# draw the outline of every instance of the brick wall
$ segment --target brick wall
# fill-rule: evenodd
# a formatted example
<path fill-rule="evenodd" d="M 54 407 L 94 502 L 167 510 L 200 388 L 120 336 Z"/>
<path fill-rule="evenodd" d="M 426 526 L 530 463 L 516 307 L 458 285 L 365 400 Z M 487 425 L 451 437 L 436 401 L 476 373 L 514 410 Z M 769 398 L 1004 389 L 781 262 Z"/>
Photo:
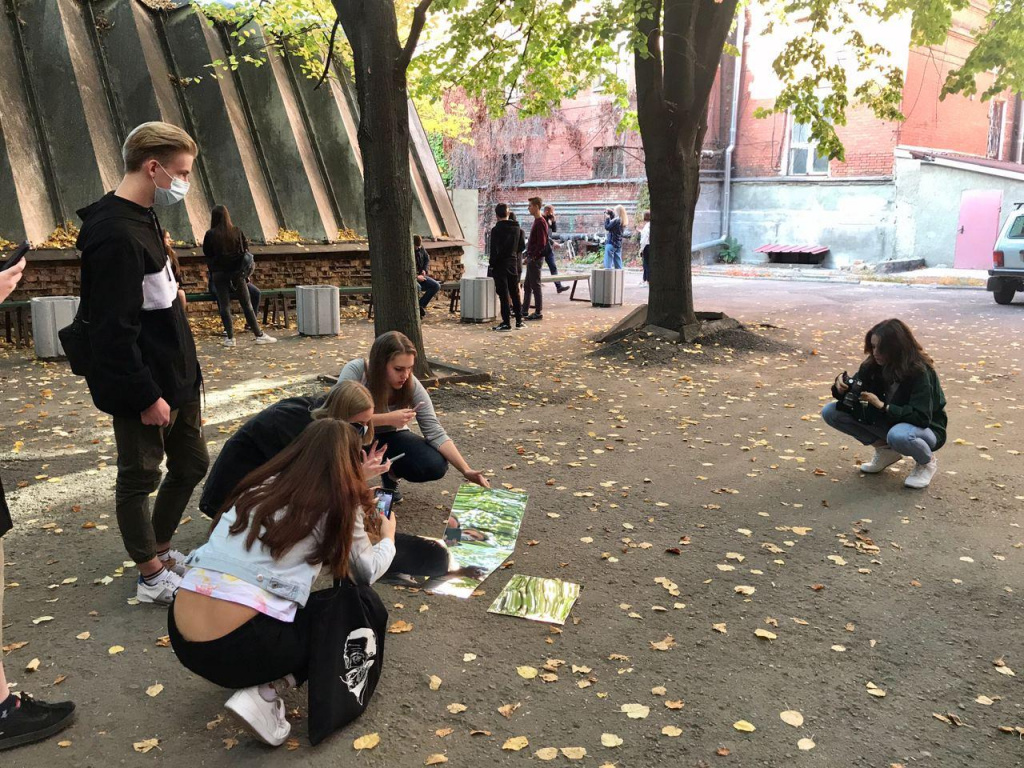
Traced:
<path fill-rule="evenodd" d="M 364 245 L 326 246 L 253 246 L 257 267 L 253 282 L 262 289 L 293 288 L 297 285 L 329 284 L 341 286 L 370 284 L 370 261 Z M 74 251 L 33 251 L 24 278 L 9 300 L 16 301 L 43 296 L 78 295 L 80 283 L 80 262 Z M 431 259 L 431 275 L 441 282 L 458 279 L 462 276 L 461 247 L 426 242 Z M 207 292 L 207 270 L 203 257 L 193 249 L 180 249 L 178 253 L 182 268 L 183 288 L 189 293 Z M 190 307 L 190 312 L 214 311 L 213 304 L 200 304 Z M 361 303 L 361 297 L 343 297 L 342 303 Z M 318 252 L 317 247 L 329 250 Z"/>

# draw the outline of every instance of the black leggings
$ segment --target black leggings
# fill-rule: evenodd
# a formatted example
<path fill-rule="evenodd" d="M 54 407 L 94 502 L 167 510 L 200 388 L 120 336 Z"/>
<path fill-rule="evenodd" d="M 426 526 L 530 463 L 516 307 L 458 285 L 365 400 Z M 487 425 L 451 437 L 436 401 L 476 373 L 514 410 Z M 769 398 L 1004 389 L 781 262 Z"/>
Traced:
<path fill-rule="evenodd" d="M 174 605 L 168 609 L 168 631 L 172 647 L 180 662 L 190 671 L 219 686 L 235 690 L 272 682 L 291 673 L 300 686 L 308 677 L 309 646 L 311 632 L 310 615 L 307 609 L 299 607 L 294 622 L 289 623 L 260 614 L 228 634 L 215 640 L 204 642 L 187 641 L 179 632 L 174 619 Z"/>
<path fill-rule="evenodd" d="M 228 339 L 234 338 L 233 322 L 230 309 L 232 292 L 235 292 L 250 330 L 258 337 L 262 335 L 251 301 L 250 294 L 246 287 L 246 279 L 242 273 L 213 272 L 211 278 L 211 284 L 216 297 L 220 315 Z"/>
<path fill-rule="evenodd" d="M 441 453 L 424 439 L 408 430 L 386 432 L 377 434 L 378 442 L 387 447 L 386 455 L 390 457 L 406 454 L 394 464 L 391 471 L 397 478 L 416 483 L 435 481 L 444 477 L 448 468 L 448 463 Z"/>

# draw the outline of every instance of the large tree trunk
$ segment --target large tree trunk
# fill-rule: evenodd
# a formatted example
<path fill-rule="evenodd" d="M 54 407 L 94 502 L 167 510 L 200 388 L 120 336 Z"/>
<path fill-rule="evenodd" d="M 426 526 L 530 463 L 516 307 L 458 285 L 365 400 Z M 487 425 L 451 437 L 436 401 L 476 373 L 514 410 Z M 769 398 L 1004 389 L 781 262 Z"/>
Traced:
<path fill-rule="evenodd" d="M 736 7 L 736 0 L 654 0 L 654 14 L 637 15 L 637 28 L 647 44 L 636 49 L 634 62 L 637 86 L 637 111 L 651 201 L 650 288 L 647 323 L 684 333 L 697 325 L 693 301 L 691 264 L 693 223 L 700 190 L 700 166 L 709 96 L 714 83 L 715 73 Z"/>
<path fill-rule="evenodd" d="M 416 275 L 411 238 L 412 193 L 409 158 L 410 146 L 406 68 L 401 60 L 403 48 L 399 41 L 395 10 L 393 0 L 334 0 L 334 6 L 352 48 L 359 110 L 358 140 L 364 167 L 364 201 L 367 224 L 376 335 L 396 329 L 409 337 L 418 349 L 416 372 L 421 377 L 430 373 L 424 350 L 418 308 Z"/>

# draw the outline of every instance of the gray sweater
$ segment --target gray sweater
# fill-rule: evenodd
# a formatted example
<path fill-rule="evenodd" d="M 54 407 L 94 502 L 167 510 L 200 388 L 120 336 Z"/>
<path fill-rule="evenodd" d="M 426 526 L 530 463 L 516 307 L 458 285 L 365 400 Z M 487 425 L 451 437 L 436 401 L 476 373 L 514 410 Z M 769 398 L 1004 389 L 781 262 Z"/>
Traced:
<path fill-rule="evenodd" d="M 413 407 L 419 406 L 417 411 L 416 420 L 422 435 L 429 444 L 436 449 L 451 439 L 447 434 L 438 419 L 431 399 L 428 392 L 417 379 L 413 376 Z M 356 381 L 366 385 L 366 360 L 359 358 L 348 362 L 342 369 L 339 375 L 339 381 L 350 380 Z M 385 426 L 374 426 L 375 431 L 380 433 L 394 431 L 395 427 Z M 389 412 L 394 409 L 389 408 L 384 412 Z"/>

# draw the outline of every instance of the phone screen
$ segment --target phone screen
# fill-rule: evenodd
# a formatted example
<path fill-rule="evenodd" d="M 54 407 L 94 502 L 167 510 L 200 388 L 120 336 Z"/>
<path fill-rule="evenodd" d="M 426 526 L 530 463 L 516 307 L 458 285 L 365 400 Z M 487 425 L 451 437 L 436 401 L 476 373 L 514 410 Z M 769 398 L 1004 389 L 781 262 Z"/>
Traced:
<path fill-rule="evenodd" d="M 379 488 L 375 492 L 376 498 L 377 510 L 379 514 L 389 519 L 391 515 L 391 510 L 393 502 L 393 493 Z"/>
<path fill-rule="evenodd" d="M 19 245 L 11 257 L 6 260 L 0 268 L 0 272 L 8 270 L 20 261 L 28 251 L 31 248 L 29 242 L 25 241 Z"/>

